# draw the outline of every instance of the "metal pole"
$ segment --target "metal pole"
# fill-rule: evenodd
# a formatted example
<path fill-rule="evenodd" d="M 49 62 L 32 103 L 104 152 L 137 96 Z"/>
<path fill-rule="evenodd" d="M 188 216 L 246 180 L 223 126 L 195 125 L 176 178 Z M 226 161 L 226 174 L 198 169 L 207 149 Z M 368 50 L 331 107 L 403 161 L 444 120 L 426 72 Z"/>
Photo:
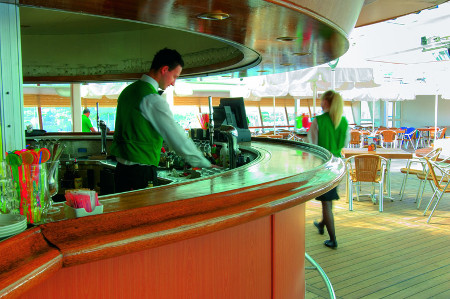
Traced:
<path fill-rule="evenodd" d="M 97 131 L 100 131 L 100 127 L 99 112 L 99 102 L 96 103 L 97 120 Z"/>
<path fill-rule="evenodd" d="M 435 126 L 434 131 L 434 144 L 436 143 L 437 135 L 437 125 L 438 109 L 438 90 L 435 95 L 435 121 L 434 128 Z"/>
<path fill-rule="evenodd" d="M 316 113 L 316 107 L 317 91 L 317 86 L 316 81 L 313 81 L 313 115 L 311 115 L 311 118 L 313 118 Z"/>
<path fill-rule="evenodd" d="M 373 99 L 372 110 L 372 120 L 373 118 L 372 125 L 372 131 L 376 130 L 375 129 L 375 99 Z"/>
<path fill-rule="evenodd" d="M 274 129 L 273 133 L 275 136 L 276 132 L 275 134 L 276 130 L 276 105 L 275 107 L 276 102 L 276 98 L 277 97 L 273 96 L 273 118 L 274 124 L 273 122 Z"/>

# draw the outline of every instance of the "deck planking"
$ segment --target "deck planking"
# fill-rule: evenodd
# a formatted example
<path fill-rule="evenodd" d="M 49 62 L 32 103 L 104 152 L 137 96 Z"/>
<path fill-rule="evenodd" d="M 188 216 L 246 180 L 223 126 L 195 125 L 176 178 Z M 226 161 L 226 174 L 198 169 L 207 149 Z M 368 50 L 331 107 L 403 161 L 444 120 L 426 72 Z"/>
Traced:
<path fill-rule="evenodd" d="M 408 181 L 404 199 L 399 201 L 399 192 L 403 177 L 398 169 L 406 164 L 406 160 L 393 160 L 391 178 L 393 201 L 385 199 L 383 213 L 378 212 L 378 207 L 366 198 L 361 198 L 361 202 L 354 200 L 354 211 L 348 211 L 348 203 L 345 192 L 345 182 L 339 185 L 340 201 L 335 201 L 334 210 L 338 250 L 332 250 L 323 246 L 322 242 L 328 238 L 326 231 L 324 236 L 319 235 L 316 228 L 312 225 L 313 220 L 321 219 L 321 203 L 314 200 L 306 203 L 306 250 L 311 257 L 316 260 L 328 275 L 338 298 L 450 298 L 450 249 L 450 194 L 444 195 L 429 224 L 426 223 L 430 211 L 423 217 L 423 212 L 432 194 L 431 187 L 427 185 L 419 211 L 415 202 L 418 185 L 418 180 L 412 177 Z M 316 271 L 306 271 L 307 299 L 328 298 L 326 287 Z M 363 187 L 363 193 L 367 193 L 370 187 Z"/>

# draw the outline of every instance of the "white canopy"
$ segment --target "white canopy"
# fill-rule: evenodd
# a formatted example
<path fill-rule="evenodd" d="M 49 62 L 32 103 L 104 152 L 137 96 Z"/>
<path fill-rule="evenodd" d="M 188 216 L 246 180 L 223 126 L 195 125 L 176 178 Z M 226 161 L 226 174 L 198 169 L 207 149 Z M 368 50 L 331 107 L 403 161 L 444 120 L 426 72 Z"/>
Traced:
<path fill-rule="evenodd" d="M 380 86 L 374 82 L 373 73 L 372 68 L 337 68 L 333 70 L 329 67 L 321 67 L 293 71 L 281 74 L 276 74 L 245 78 L 244 80 L 245 84 L 253 96 L 261 97 L 282 96 L 290 95 L 297 98 L 315 97 L 314 90 L 325 91 L 332 88 L 334 79 L 335 90 L 349 90 L 357 88 L 366 88 Z"/>

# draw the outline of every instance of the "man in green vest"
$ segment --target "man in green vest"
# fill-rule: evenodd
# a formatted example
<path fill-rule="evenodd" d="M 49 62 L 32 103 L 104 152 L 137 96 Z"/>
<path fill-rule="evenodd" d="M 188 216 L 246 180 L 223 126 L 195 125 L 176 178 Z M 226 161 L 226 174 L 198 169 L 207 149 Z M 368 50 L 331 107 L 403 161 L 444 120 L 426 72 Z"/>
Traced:
<path fill-rule="evenodd" d="M 115 186 L 116 192 L 122 192 L 145 188 L 151 183 L 156 184 L 156 169 L 159 163 L 162 144 L 163 140 L 180 156 L 193 167 L 211 167 L 211 164 L 197 148 L 193 141 L 187 137 L 184 131 L 175 121 L 172 113 L 166 100 L 158 94 L 158 87 L 163 90 L 174 85 L 182 70 L 184 62 L 180 54 L 175 50 L 164 48 L 155 55 L 150 69 L 147 74 L 143 74 L 141 78 L 124 89 L 119 96 L 116 117 L 115 130 L 110 153 L 115 156 L 118 162 L 115 173 Z"/>
<path fill-rule="evenodd" d="M 86 107 L 83 111 L 82 120 L 82 132 L 96 132 L 96 131 L 91 122 L 89 118 L 90 114 L 90 110 L 87 108 Z"/>

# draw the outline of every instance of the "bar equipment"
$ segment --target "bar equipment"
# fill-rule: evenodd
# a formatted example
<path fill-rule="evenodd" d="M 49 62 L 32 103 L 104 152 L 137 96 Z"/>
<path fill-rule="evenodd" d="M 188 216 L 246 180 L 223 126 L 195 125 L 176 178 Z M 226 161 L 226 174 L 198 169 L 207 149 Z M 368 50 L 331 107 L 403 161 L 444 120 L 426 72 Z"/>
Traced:
<path fill-rule="evenodd" d="M 102 120 L 100 120 L 99 123 L 101 134 L 101 154 L 107 155 L 106 148 L 106 138 L 107 128 L 106 123 Z"/>
<path fill-rule="evenodd" d="M 236 159 L 238 148 L 237 140 L 238 134 L 237 129 L 230 125 L 222 125 L 219 129 L 222 134 L 226 137 L 228 146 L 229 161 L 229 165 L 230 169 L 232 169 L 236 168 Z"/>
<path fill-rule="evenodd" d="M 212 96 L 210 96 L 208 97 L 209 109 L 209 125 L 208 127 L 210 135 L 209 136 L 210 145 L 212 146 L 214 143 L 214 128 L 213 111 L 212 100 Z"/>

